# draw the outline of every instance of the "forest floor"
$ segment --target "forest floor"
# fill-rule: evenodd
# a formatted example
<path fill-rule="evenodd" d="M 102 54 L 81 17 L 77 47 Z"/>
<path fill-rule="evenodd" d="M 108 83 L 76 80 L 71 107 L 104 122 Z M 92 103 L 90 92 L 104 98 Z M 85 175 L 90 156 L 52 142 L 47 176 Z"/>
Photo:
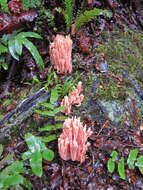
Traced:
<path fill-rule="evenodd" d="M 43 161 L 43 174 L 41 178 L 35 176 L 30 170 L 29 164 L 27 163 L 28 170 L 25 176 L 32 183 L 32 189 L 39 190 L 70 190 L 81 190 L 143 190 L 143 177 L 141 171 L 136 167 L 132 170 L 128 167 L 127 162 L 128 156 L 131 150 L 137 148 L 140 156 L 143 152 L 143 89 L 143 63 L 143 38 L 141 22 L 139 19 L 143 15 L 138 16 L 134 6 L 127 3 L 117 1 L 113 4 L 109 1 L 102 2 L 93 0 L 91 4 L 84 4 L 78 0 L 75 7 L 75 13 L 82 7 L 84 10 L 96 7 L 104 9 L 109 9 L 111 13 L 111 18 L 106 18 L 105 16 L 101 16 L 81 28 L 75 35 L 71 35 L 73 42 L 72 59 L 73 71 L 71 76 L 73 80 L 76 78 L 83 83 L 83 87 L 84 101 L 80 107 L 73 108 L 69 117 L 75 116 L 80 117 L 83 123 L 90 127 L 93 133 L 88 140 L 90 144 L 87 153 L 87 158 L 85 162 L 81 164 L 79 162 L 65 161 L 60 158 L 58 151 L 58 139 L 48 143 L 48 147 L 54 151 L 55 156 L 52 161 Z M 10 113 L 25 99 L 36 92 L 43 87 L 47 80 L 47 74 L 51 65 L 49 55 L 49 45 L 53 40 L 56 34 L 61 34 L 66 35 L 66 29 L 63 17 L 60 12 L 54 12 L 56 8 L 61 6 L 60 1 L 45 1 L 44 7 L 50 9 L 55 14 L 54 22 L 54 26 L 49 24 L 49 20 L 39 15 L 31 24 L 26 24 L 26 31 L 35 31 L 41 34 L 44 41 L 32 40 L 41 54 L 45 64 L 45 68 L 43 72 L 39 72 L 32 57 L 28 51 L 24 48 L 20 62 L 16 65 L 11 77 L 8 76 L 12 69 L 5 71 L 0 70 L 1 99 L 0 100 L 0 117 L 1 129 L 7 125 L 15 126 L 14 132 L 10 133 L 9 142 L 4 139 L 0 139 L 0 143 L 5 144 L 3 159 L 0 162 L 0 169 L 6 166 L 3 160 L 7 155 L 13 153 L 14 160 L 21 160 L 21 155 L 27 148 L 24 135 L 28 132 L 38 135 L 44 136 L 44 133 L 39 133 L 38 129 L 52 121 L 48 117 L 43 119 L 38 114 L 33 111 L 30 117 L 26 117 L 20 124 L 13 120 L 3 125 L 3 119 L 6 114 Z M 112 175 L 108 170 L 107 163 L 113 150 L 117 150 L 118 156 L 116 162 L 116 170 Z M 117 169 L 117 164 L 122 156 L 125 162 L 125 171 L 126 179 L 123 180 L 120 176 Z M 58 75 L 59 78 L 62 82 L 67 76 Z M 14 64 L 10 57 L 11 66 Z M 57 131 L 59 135 L 62 130 Z M 33 76 L 38 76 L 33 80 Z"/>

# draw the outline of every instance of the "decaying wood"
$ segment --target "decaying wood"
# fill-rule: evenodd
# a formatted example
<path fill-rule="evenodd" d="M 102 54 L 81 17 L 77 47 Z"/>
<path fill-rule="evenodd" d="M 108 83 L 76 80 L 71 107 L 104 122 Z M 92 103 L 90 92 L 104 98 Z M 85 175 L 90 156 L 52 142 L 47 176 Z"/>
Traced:
<path fill-rule="evenodd" d="M 46 91 L 45 88 L 41 88 L 39 91 L 35 92 L 35 93 L 24 100 L 13 110 L 6 115 L 4 117 L 1 121 L 0 119 L 0 143 L 4 144 L 8 142 L 7 141 L 11 140 L 11 136 L 15 131 L 20 130 L 19 128 L 21 123 L 26 119 L 33 113 L 33 109 L 38 106 L 39 103 L 44 101 L 48 100 L 50 96 L 49 94 L 50 93 Z"/>

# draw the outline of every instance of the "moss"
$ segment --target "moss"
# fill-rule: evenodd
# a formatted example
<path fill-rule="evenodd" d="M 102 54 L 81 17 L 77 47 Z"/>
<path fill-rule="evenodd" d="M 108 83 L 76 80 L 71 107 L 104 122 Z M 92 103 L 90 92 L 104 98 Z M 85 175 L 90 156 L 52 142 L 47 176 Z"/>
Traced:
<path fill-rule="evenodd" d="M 129 31 L 125 33 L 116 32 L 112 33 L 112 38 L 110 35 L 110 37 L 106 34 L 104 34 L 104 39 L 106 39 L 103 44 L 99 45 L 97 49 L 96 50 L 97 61 L 98 63 L 98 59 L 99 53 L 104 53 L 106 61 L 107 61 L 108 65 L 108 71 L 114 75 L 119 75 L 121 79 L 123 70 L 127 71 L 130 76 L 136 81 L 141 88 L 143 87 L 143 38 L 143 34 L 141 34 L 131 31 Z M 120 85 L 119 85 L 117 80 L 113 79 L 113 77 L 100 76 L 99 79 L 102 84 L 103 84 L 103 88 L 99 88 L 98 91 L 98 96 L 103 98 L 107 100 L 113 100 L 115 99 L 124 100 L 128 94 L 130 89 L 131 89 L 129 84 L 128 82 L 124 80 L 124 84 Z"/>

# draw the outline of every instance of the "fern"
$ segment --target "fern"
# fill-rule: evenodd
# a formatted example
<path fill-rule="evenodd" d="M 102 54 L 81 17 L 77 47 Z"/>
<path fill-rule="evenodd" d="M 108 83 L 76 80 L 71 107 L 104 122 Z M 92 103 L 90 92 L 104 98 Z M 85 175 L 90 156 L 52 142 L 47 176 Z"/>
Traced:
<path fill-rule="evenodd" d="M 77 17 L 75 21 L 75 31 L 79 31 L 77 30 L 86 23 L 87 23 L 103 13 L 105 13 L 107 17 L 111 17 L 110 16 L 109 12 L 101 9 L 95 8 L 92 10 L 86 11 L 83 13 L 82 13 L 78 16 Z"/>
<path fill-rule="evenodd" d="M 22 0 L 23 7 L 24 9 L 33 8 L 39 7 L 42 3 L 42 0 Z"/>
<path fill-rule="evenodd" d="M 1 67 L 5 70 L 9 69 L 8 68 L 8 66 L 5 61 L 5 53 L 8 53 L 8 48 L 2 44 L 0 42 L 0 70 L 1 68 Z"/>
<path fill-rule="evenodd" d="M 8 11 L 7 0 L 0 0 L 0 12 L 3 11 L 9 12 Z"/>
<path fill-rule="evenodd" d="M 8 45 L 9 51 L 13 58 L 19 61 L 20 55 L 21 57 L 23 45 L 27 48 L 32 55 L 35 60 L 37 65 L 41 70 L 44 69 L 44 64 L 42 58 L 39 53 L 36 47 L 32 42 L 27 39 L 27 38 L 31 38 L 42 39 L 42 37 L 38 34 L 34 32 L 21 32 L 21 33 L 13 35 L 7 39 L 8 41 Z"/>
<path fill-rule="evenodd" d="M 8 53 L 8 48 L 2 44 L 0 44 L 0 55 L 4 53 Z"/>
<path fill-rule="evenodd" d="M 72 24 L 73 11 L 75 3 L 75 0 L 64 0 L 65 7 L 64 14 L 66 25 L 67 32 L 69 32 L 71 24 Z"/>

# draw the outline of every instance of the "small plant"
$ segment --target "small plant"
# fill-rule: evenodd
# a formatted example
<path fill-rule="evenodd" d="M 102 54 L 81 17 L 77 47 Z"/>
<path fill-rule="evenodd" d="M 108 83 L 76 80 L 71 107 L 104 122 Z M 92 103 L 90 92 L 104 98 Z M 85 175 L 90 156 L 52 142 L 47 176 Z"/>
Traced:
<path fill-rule="evenodd" d="M 22 185 L 23 186 L 27 189 L 29 190 L 32 189 L 31 183 L 25 178 L 21 175 L 21 174 L 25 173 L 24 166 L 22 161 L 13 161 L 13 154 L 8 154 L 1 162 L 1 167 L 4 167 L 2 166 L 6 164 L 10 164 L 10 165 L 4 168 L 0 173 L 0 189 L 5 190 L 13 187 L 22 189 Z M 3 149 L 3 147 L 0 143 L 0 157 L 2 157 Z"/>
<path fill-rule="evenodd" d="M 100 9 L 99 8 L 95 8 L 92 10 L 86 10 L 85 12 L 81 12 L 80 10 L 80 12 L 77 16 L 74 23 L 75 27 L 75 32 L 77 32 L 80 27 L 89 22 L 98 16 L 99 16 L 104 13 L 105 13 L 107 17 L 110 17 L 110 15 L 109 11 Z M 64 12 L 64 17 L 65 19 L 67 32 L 69 32 L 70 28 L 72 24 L 73 16 L 74 6 L 75 4 L 75 0 L 64 0 L 65 7 Z"/>
<path fill-rule="evenodd" d="M 42 70 L 44 68 L 44 64 L 42 58 L 39 53 L 37 49 L 33 43 L 29 40 L 26 38 L 31 38 L 42 39 L 42 37 L 38 34 L 34 32 L 21 32 L 17 34 L 17 32 L 13 32 L 12 34 L 4 35 L 3 36 L 2 40 L 3 44 L 7 45 L 10 53 L 15 60 L 19 61 L 19 57 L 20 57 L 22 53 L 23 45 L 28 49 L 34 58 L 36 62 L 38 67 Z M 6 52 L 6 49 L 5 50 Z"/>
<path fill-rule="evenodd" d="M 138 153 L 138 149 L 134 149 L 130 151 L 127 162 L 129 169 L 134 169 L 135 167 L 135 163 Z"/>
<path fill-rule="evenodd" d="M 112 173 L 114 172 L 115 168 L 115 162 L 117 159 L 118 153 L 116 151 L 112 151 L 111 156 L 110 154 L 111 157 L 108 161 L 108 166 L 107 164 L 108 170 L 111 174 Z"/>
<path fill-rule="evenodd" d="M 6 62 L 5 54 L 8 53 L 8 48 L 4 45 L 1 43 L 0 44 L 0 69 L 3 68 L 5 70 L 9 69 L 8 68 L 8 66 Z"/>
<path fill-rule="evenodd" d="M 108 171 L 111 173 L 113 173 L 115 169 L 115 163 L 117 159 L 118 154 L 115 150 L 113 151 L 112 152 L 110 156 L 112 157 L 108 160 L 107 165 Z M 121 178 L 124 179 L 125 179 L 125 175 L 124 162 L 124 158 L 123 157 L 119 160 L 118 167 L 118 172 Z"/>
<path fill-rule="evenodd" d="M 55 104 L 56 104 L 59 97 L 58 91 L 56 86 L 55 88 L 52 89 L 51 92 L 50 102 L 49 103 L 45 102 L 44 103 L 40 103 L 40 106 L 44 107 L 41 109 L 35 110 L 36 112 L 37 113 L 41 115 L 42 116 L 46 116 L 55 117 L 56 115 L 57 114 L 63 110 L 64 110 L 64 107 L 62 106 L 56 107 Z"/>
<path fill-rule="evenodd" d="M 94 8 L 93 10 L 88 10 L 90 11 L 86 10 L 84 13 L 80 13 L 75 20 L 75 31 L 77 32 L 80 27 L 89 22 L 98 16 L 99 16 L 104 13 L 105 13 L 107 17 L 110 17 L 110 15 L 108 11 L 107 10 L 103 10 L 98 8 Z"/>
<path fill-rule="evenodd" d="M 121 157 L 120 161 L 119 159 L 118 168 L 118 172 L 121 178 L 124 180 L 126 179 L 125 172 L 124 159 L 124 157 Z"/>
<path fill-rule="evenodd" d="M 135 167 L 139 168 L 140 172 L 143 174 L 143 155 L 142 155 L 137 158 L 138 154 L 138 150 L 136 149 L 134 149 L 130 151 L 127 161 L 127 166 L 128 164 L 129 169 L 133 170 Z M 107 165 L 107 167 L 109 172 L 112 173 L 115 171 L 115 162 L 117 161 L 117 157 L 118 153 L 116 151 L 112 151 L 111 156 L 112 157 L 108 160 Z M 118 172 L 121 178 L 124 180 L 126 179 L 125 172 L 125 168 L 124 157 L 121 157 L 118 163 Z"/>
<path fill-rule="evenodd" d="M 42 0 L 22 0 L 23 8 L 26 9 L 39 7 L 42 3 Z"/>
<path fill-rule="evenodd" d="M 69 32 L 70 28 L 72 24 L 73 13 L 75 2 L 75 0 L 64 0 L 65 7 L 64 14 L 66 25 L 67 32 Z"/>
<path fill-rule="evenodd" d="M 54 156 L 54 152 L 46 147 L 46 146 L 42 141 L 41 137 L 37 137 L 29 133 L 25 135 L 25 139 L 28 147 L 30 149 L 27 152 L 23 153 L 22 157 L 24 161 L 25 160 L 29 159 L 30 163 L 30 165 L 34 174 L 39 177 L 43 176 L 42 175 L 42 159 L 44 159 L 48 161 L 49 161 L 53 160 Z"/>
<path fill-rule="evenodd" d="M 0 12 L 5 11 L 5 12 L 9 12 L 7 4 L 7 0 L 1 0 L 0 3 Z"/>

